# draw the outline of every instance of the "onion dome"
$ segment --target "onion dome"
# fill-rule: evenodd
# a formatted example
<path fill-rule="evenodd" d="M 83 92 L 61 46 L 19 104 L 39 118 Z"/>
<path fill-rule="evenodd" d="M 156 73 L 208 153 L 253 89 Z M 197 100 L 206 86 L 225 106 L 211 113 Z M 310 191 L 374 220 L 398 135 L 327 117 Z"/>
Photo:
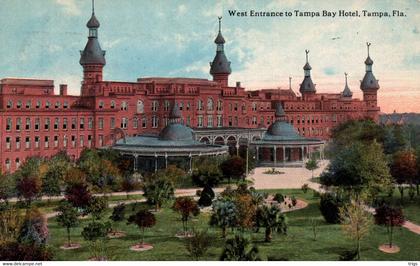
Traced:
<path fill-rule="evenodd" d="M 360 87 L 362 91 L 369 90 L 378 90 L 380 87 L 378 81 L 375 77 L 372 71 L 373 60 L 370 57 L 369 52 L 369 48 L 371 44 L 372 43 L 367 43 L 367 47 L 368 55 L 366 60 L 365 61 L 366 68 L 366 72 L 364 77 L 361 83 Z"/>
<path fill-rule="evenodd" d="M 266 140 L 287 140 L 302 139 L 302 138 L 291 124 L 286 121 L 285 114 L 280 102 L 279 101 L 276 105 L 276 110 L 275 114 L 276 120 L 273 124 L 271 124 L 264 136 L 263 139 Z"/>
<path fill-rule="evenodd" d="M 230 68 L 231 63 L 227 58 L 224 52 L 224 46 L 225 40 L 221 32 L 221 21 L 222 17 L 219 17 L 219 31 L 217 36 L 214 42 L 218 45 L 217 46 L 216 54 L 212 62 L 210 62 L 210 73 L 211 75 L 224 74 L 231 74 L 231 66 Z"/>
<path fill-rule="evenodd" d="M 169 117 L 170 118 L 169 123 L 166 127 L 162 129 L 159 135 L 159 139 L 161 140 L 174 141 L 184 141 L 193 140 L 193 130 L 185 125 L 181 124 L 182 115 L 177 104 L 174 104 L 174 105 Z"/>
<path fill-rule="evenodd" d="M 86 26 L 89 28 L 89 32 L 88 41 L 83 51 L 81 51 L 81 57 L 79 62 L 82 66 L 85 65 L 106 65 L 105 55 L 105 51 L 101 49 L 98 39 L 98 29 L 100 24 L 95 15 L 94 10 L 94 1 L 92 1 L 92 15 Z"/>
<path fill-rule="evenodd" d="M 308 61 L 308 56 L 309 50 L 305 50 L 306 54 L 306 63 L 303 68 L 304 70 L 304 79 L 300 85 L 300 89 L 299 90 L 302 94 L 307 93 L 315 93 L 316 91 L 315 86 L 311 78 L 310 71 L 312 69 Z"/>
<path fill-rule="evenodd" d="M 345 73 L 344 72 L 345 76 L 345 87 L 342 93 L 342 96 L 345 97 L 351 98 L 353 94 L 348 85 L 347 79 L 347 75 L 349 74 Z"/>

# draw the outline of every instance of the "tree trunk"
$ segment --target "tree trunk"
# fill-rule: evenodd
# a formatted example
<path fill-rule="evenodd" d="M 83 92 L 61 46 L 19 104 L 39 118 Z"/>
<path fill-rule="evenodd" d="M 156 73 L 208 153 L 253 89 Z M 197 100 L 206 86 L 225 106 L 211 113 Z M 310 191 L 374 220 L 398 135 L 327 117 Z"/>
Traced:
<path fill-rule="evenodd" d="M 271 227 L 266 227 L 265 234 L 265 242 L 271 242 L 272 236 L 272 231 Z"/>
<path fill-rule="evenodd" d="M 390 234 L 389 237 L 390 235 L 389 242 L 390 240 L 389 244 L 389 246 L 391 249 L 393 244 L 392 243 L 393 231 L 393 227 L 391 224 L 390 229 Z"/>
<path fill-rule="evenodd" d="M 401 196 L 401 204 L 403 202 L 404 192 L 404 188 L 401 184 L 398 188 Z"/>
<path fill-rule="evenodd" d="M 68 246 L 69 248 L 71 246 L 70 235 L 70 229 L 71 228 L 67 227 L 67 232 Z"/>
<path fill-rule="evenodd" d="M 222 229 L 222 238 L 226 238 L 226 226 L 223 226 Z"/>
<path fill-rule="evenodd" d="M 420 185 L 418 184 L 416 184 L 417 196 L 420 196 Z"/>
<path fill-rule="evenodd" d="M 144 244 L 144 235 L 145 229 L 143 226 L 142 231 L 141 246 L 142 248 Z"/>

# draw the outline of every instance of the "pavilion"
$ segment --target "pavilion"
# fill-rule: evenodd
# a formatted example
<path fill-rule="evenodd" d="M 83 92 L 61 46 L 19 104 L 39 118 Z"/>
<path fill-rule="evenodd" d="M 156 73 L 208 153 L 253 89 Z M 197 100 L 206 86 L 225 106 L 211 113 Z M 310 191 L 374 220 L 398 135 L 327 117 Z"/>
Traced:
<path fill-rule="evenodd" d="M 285 113 L 282 107 L 281 103 L 277 103 L 275 115 L 276 121 L 269 127 L 260 140 L 251 141 L 250 147 L 254 149 L 256 154 L 256 158 L 258 165 L 263 166 L 277 167 L 304 166 L 306 160 L 310 158 L 312 154 L 317 153 L 320 159 L 323 159 L 324 141 L 322 140 L 311 138 L 306 138 L 300 135 L 291 124 L 286 121 Z"/>
<path fill-rule="evenodd" d="M 134 159 L 134 171 L 147 172 L 155 172 L 159 169 L 167 168 L 170 165 L 174 165 L 187 171 L 191 172 L 193 167 L 193 159 L 202 156 L 220 156 L 228 154 L 228 146 L 222 145 L 204 143 L 194 140 L 192 129 L 181 123 L 182 116 L 178 107 L 175 103 L 170 114 L 168 125 L 162 129 L 158 136 L 154 135 L 146 135 L 130 137 L 125 137 L 117 141 L 111 148 L 118 151 L 123 155 L 130 156 Z"/>

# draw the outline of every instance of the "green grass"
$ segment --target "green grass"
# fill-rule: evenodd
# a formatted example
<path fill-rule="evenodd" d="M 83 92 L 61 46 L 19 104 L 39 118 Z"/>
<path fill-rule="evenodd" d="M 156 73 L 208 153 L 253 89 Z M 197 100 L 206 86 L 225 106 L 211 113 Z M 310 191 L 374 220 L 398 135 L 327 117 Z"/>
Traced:
<path fill-rule="evenodd" d="M 340 225 L 332 225 L 325 223 L 318 206 L 319 199 L 314 199 L 311 189 L 305 194 L 300 190 L 266 190 L 271 193 L 280 192 L 284 195 L 293 196 L 306 200 L 310 205 L 304 209 L 287 213 L 289 225 L 288 236 L 274 235 L 272 243 L 263 243 L 264 232 L 262 228 L 259 233 L 247 233 L 258 246 L 262 257 L 266 259 L 280 260 L 284 259 L 293 260 L 338 260 L 340 253 L 353 247 L 353 242 L 344 236 Z M 108 260 L 191 260 L 185 247 L 185 240 L 180 240 L 174 236 L 181 228 L 180 216 L 166 206 L 161 212 L 156 214 L 157 222 L 156 226 L 146 231 L 145 242 L 153 244 L 154 249 L 143 252 L 134 252 L 129 250 L 130 246 L 140 241 L 140 230 L 134 225 L 128 225 L 124 222 L 118 224 L 117 228 L 127 233 L 126 237 L 118 239 L 111 239 L 106 243 Z M 378 246 L 387 242 L 386 228 L 378 226 L 373 226 L 370 234 L 362 243 L 361 260 L 420 260 L 420 236 L 402 228 L 395 231 L 395 242 L 401 249 L 400 253 L 394 254 L 385 254 L 378 250 Z M 49 223 L 50 234 L 49 245 L 55 253 L 55 260 L 87 260 L 90 256 L 88 245 L 80 235 L 81 230 L 89 221 L 84 220 L 80 226 L 72 231 L 72 240 L 81 243 L 83 247 L 78 250 L 62 250 L 58 247 L 65 242 L 66 237 L 65 230 L 57 225 L 54 218 Z M 196 221 L 190 222 L 190 226 L 200 229 L 208 229 L 209 234 L 215 237 L 211 247 L 203 260 L 218 260 L 223 248 L 224 241 L 220 238 L 221 234 L 219 229 L 208 227 L 209 213 L 201 213 Z M 318 222 L 318 238 L 314 242 L 311 224 L 312 218 Z M 111 210 L 104 216 L 109 217 Z M 131 213 L 131 205 L 127 208 Z"/>
<path fill-rule="evenodd" d="M 410 200 L 409 196 L 408 195 L 408 188 L 404 188 L 404 197 L 402 203 L 401 200 L 401 195 L 398 189 L 396 188 L 393 193 L 392 198 L 392 202 L 394 205 L 401 206 L 403 210 L 403 213 L 406 219 L 411 221 L 420 225 L 420 196 L 415 196 L 413 200 Z"/>

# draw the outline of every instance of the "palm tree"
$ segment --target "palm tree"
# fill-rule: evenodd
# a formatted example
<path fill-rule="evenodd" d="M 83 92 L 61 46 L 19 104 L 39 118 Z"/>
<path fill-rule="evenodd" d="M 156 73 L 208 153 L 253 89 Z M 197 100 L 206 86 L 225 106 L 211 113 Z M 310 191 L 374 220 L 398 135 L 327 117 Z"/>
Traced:
<path fill-rule="evenodd" d="M 271 242 L 272 236 L 272 232 L 273 230 L 279 233 L 286 234 L 287 232 L 287 220 L 285 215 L 281 213 L 281 210 L 275 205 L 268 206 L 264 205 L 257 210 L 257 224 L 262 227 L 265 227 L 265 242 Z"/>
<path fill-rule="evenodd" d="M 173 184 L 169 181 L 165 179 L 156 179 L 158 180 L 153 180 L 149 181 L 144 184 L 144 195 L 147 199 L 149 203 L 154 205 L 156 210 L 157 212 L 165 201 L 171 199 L 174 195 L 174 189 Z"/>
<path fill-rule="evenodd" d="M 259 251 L 256 245 L 252 245 L 251 247 L 249 239 L 240 234 L 236 234 L 234 238 L 226 240 L 224 249 L 222 254 L 220 258 L 221 261 L 257 261 L 261 260 L 258 255 Z"/>

